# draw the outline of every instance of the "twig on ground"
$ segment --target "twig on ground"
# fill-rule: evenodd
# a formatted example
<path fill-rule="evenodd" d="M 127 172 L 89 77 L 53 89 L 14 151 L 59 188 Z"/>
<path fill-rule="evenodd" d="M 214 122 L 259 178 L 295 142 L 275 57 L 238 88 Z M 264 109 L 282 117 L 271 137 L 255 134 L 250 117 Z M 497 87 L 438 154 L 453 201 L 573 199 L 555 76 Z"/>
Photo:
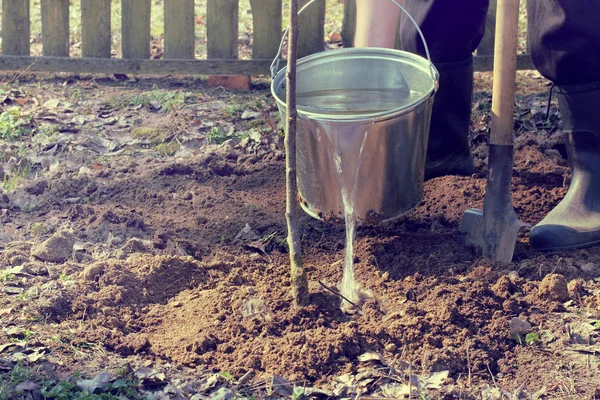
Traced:
<path fill-rule="evenodd" d="M 318 281 L 319 284 L 325 289 L 329 291 L 335 295 L 340 297 L 341 298 L 346 301 L 354 307 L 355 307 L 360 310 L 361 308 L 360 306 L 350 300 L 340 293 L 332 289 L 326 285 L 321 281 Z"/>
<path fill-rule="evenodd" d="M 466 353 L 468 369 L 468 385 L 470 389 L 472 386 L 472 371 L 471 367 L 469 351 L 470 343 L 471 342 L 467 341 Z"/>

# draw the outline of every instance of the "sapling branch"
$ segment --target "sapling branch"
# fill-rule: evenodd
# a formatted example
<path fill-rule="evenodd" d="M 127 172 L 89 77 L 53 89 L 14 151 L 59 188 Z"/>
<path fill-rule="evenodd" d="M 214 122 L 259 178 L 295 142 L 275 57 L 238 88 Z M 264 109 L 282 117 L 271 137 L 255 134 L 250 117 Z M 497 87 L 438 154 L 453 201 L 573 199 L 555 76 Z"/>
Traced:
<path fill-rule="evenodd" d="M 302 260 L 301 236 L 299 230 L 297 210 L 296 152 L 296 128 L 297 124 L 296 91 L 296 69 L 298 25 L 298 0 L 291 0 L 289 14 L 290 29 L 288 35 L 288 48 L 286 76 L 286 126 L 285 130 L 286 170 L 286 219 L 288 231 L 287 241 L 289 249 L 291 272 L 291 288 L 295 306 L 301 306 L 307 304 L 308 294 L 308 285 L 306 273 Z"/>

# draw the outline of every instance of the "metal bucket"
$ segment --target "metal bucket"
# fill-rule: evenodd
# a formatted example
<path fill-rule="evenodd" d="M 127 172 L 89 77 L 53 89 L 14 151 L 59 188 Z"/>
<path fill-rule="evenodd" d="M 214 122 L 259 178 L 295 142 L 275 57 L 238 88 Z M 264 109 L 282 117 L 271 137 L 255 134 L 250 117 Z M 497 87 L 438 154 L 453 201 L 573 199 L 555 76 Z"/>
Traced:
<path fill-rule="evenodd" d="M 377 48 L 350 48 L 314 54 L 298 60 L 296 76 L 297 118 L 297 180 L 301 206 L 309 215 L 322 220 L 344 220 L 344 204 L 341 192 L 342 186 L 355 188 L 354 217 L 363 224 L 373 224 L 398 217 L 412 210 L 422 200 L 424 168 L 433 98 L 438 84 L 438 74 L 430 60 L 405 51 Z M 331 103 L 321 103 L 316 107 L 307 100 L 314 92 L 338 93 L 349 91 L 365 92 L 376 96 L 402 93 L 400 101 L 383 109 L 345 109 L 336 102 L 333 94 Z M 286 80 L 284 67 L 272 78 L 271 89 L 282 117 L 286 115 Z M 348 179 L 340 178 L 342 170 L 355 172 Z"/>

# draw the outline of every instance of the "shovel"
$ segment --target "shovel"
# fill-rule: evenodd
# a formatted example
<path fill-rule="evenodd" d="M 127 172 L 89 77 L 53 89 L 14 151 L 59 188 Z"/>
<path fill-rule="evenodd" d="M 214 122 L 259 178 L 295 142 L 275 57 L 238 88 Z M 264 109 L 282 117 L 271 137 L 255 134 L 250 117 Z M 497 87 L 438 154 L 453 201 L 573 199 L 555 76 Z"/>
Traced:
<path fill-rule="evenodd" d="M 487 183 L 483 211 L 472 209 L 466 210 L 458 230 L 465 235 L 460 239 L 463 243 L 474 248 L 485 257 L 504 262 L 511 262 L 514 253 L 518 232 L 526 224 L 518 220 L 511 201 L 511 184 L 514 152 L 513 139 L 513 112 L 515 93 L 519 0 L 498 0 L 497 5 L 494 58 L 491 129 L 488 162 Z"/>

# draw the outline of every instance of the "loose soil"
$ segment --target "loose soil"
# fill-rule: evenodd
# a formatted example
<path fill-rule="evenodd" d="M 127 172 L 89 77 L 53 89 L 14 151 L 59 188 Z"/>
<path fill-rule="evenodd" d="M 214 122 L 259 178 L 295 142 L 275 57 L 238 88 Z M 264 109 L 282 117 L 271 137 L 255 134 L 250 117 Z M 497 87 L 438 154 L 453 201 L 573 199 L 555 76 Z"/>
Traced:
<path fill-rule="evenodd" d="M 593 398 L 600 395 L 600 247 L 566 252 L 539 253 L 529 249 L 527 229 L 520 233 L 513 262 L 506 265 L 484 259 L 459 243 L 457 228 L 465 209 L 482 207 L 485 182 L 490 95 L 488 75 L 480 74 L 477 82 L 472 129 L 477 172 L 473 177 L 444 177 L 425 182 L 425 198 L 416 210 L 391 224 L 357 229 L 355 268 L 359 284 L 373 293 L 357 315 L 343 314 L 339 298 L 318 283 L 334 286 L 341 281 L 344 240 L 344 226 L 321 222 L 301 213 L 302 243 L 311 288 L 309 306 L 295 309 L 291 304 L 288 255 L 286 249 L 284 160 L 276 109 L 264 83 L 248 94 L 205 89 L 204 81 L 181 77 L 121 80 L 110 77 L 36 76 L 7 83 L 3 110 L 18 103 L 31 115 L 31 134 L 3 143 L 5 183 L 16 165 L 28 165 L 28 173 L 0 199 L 2 294 L 0 298 L 1 343 L 18 342 L 18 346 L 0 346 L 0 356 L 7 359 L 43 347 L 42 358 L 25 360 L 32 365 L 44 362 L 60 377 L 82 370 L 92 375 L 105 370 L 150 367 L 165 374 L 177 389 L 164 398 L 188 398 L 197 392 L 209 396 L 213 387 L 201 386 L 212 373 L 227 373 L 238 379 L 251 370 L 255 373 L 247 389 L 261 394 L 268 376 L 281 376 L 294 384 L 342 393 L 381 394 L 387 367 L 403 365 L 406 375 L 449 371 L 445 383 L 420 390 L 422 398 L 521 398 Z M 553 102 L 549 120 L 545 121 L 546 82 L 533 74 L 519 74 L 513 201 L 518 217 L 532 226 L 557 204 L 568 189 L 569 171 L 560 137 L 560 117 Z M 186 93 L 184 102 L 165 111 L 165 99 L 136 103 L 121 100 L 156 92 Z M 161 138 L 132 137 L 133 130 L 142 127 L 165 133 Z M 51 124 L 54 133 L 47 142 L 41 141 L 44 124 Z M 531 328 L 510 332 L 515 319 L 531 324 Z M 380 360 L 360 361 L 358 357 L 368 352 L 380 353 Z M 57 107 L 41 106 L 50 99 L 61 100 Z M 255 118 L 240 118 L 246 109 L 256 113 Z M 253 140 L 234 132 L 254 132 Z M 351 376 L 351 388 L 339 389 Z M 165 144 L 174 145 L 172 154 L 164 151 Z"/>

